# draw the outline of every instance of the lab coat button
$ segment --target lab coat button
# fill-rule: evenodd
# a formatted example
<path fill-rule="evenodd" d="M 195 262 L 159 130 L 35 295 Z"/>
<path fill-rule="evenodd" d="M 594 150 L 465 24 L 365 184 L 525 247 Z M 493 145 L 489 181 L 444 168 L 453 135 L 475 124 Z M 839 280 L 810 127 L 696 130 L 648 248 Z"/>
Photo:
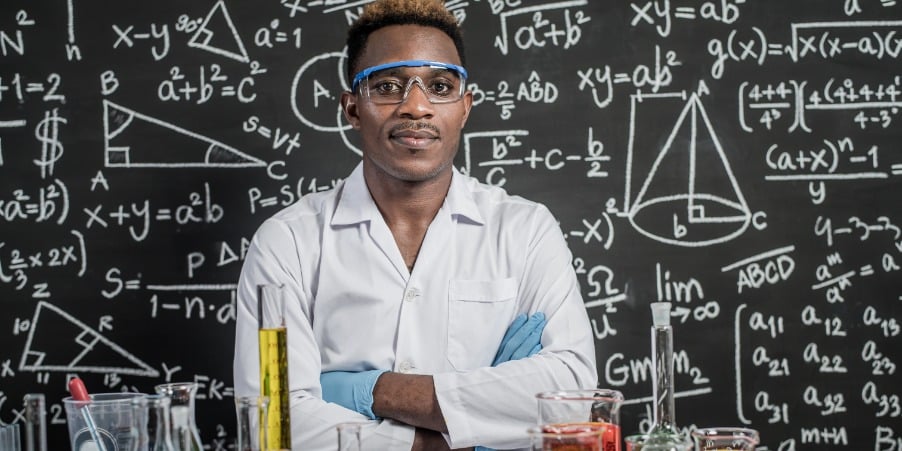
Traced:
<path fill-rule="evenodd" d="M 404 296 L 404 300 L 410 302 L 414 301 L 415 299 L 418 295 L 419 294 L 417 289 L 415 288 L 410 288 L 405 292 Z"/>
<path fill-rule="evenodd" d="M 399 371 L 402 373 L 409 373 L 413 367 L 411 363 L 408 361 L 404 361 L 400 363 L 399 367 Z"/>

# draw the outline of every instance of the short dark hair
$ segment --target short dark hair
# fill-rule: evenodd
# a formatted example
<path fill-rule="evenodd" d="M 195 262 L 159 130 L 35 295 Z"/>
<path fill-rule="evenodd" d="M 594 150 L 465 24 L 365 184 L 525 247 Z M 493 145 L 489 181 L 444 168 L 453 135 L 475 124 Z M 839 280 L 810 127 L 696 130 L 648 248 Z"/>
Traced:
<path fill-rule="evenodd" d="M 365 48 L 370 34 L 384 27 L 392 25 L 417 25 L 436 28 L 442 31 L 451 38 L 455 45 L 462 65 L 466 64 L 465 60 L 463 39 L 459 24 L 453 14 L 446 9 L 442 0 L 378 0 L 365 6 L 362 13 L 349 29 L 346 42 L 347 46 L 347 80 L 349 85 L 356 73 L 359 59 Z"/>

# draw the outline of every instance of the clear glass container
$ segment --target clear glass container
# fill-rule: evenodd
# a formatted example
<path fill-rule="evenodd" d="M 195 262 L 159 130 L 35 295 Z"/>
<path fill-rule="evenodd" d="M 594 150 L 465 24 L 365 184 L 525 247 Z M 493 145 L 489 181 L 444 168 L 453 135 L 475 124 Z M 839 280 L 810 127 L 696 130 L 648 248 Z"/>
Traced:
<path fill-rule="evenodd" d="M 599 429 L 581 424 L 555 424 L 532 427 L 527 430 L 530 438 L 530 451 L 607 451 L 602 441 L 602 433 Z"/>
<path fill-rule="evenodd" d="M 136 398 L 132 401 L 133 413 L 133 426 L 135 437 L 133 451 L 175 451 L 171 436 L 170 406 L 171 402 L 168 396 L 156 394 Z"/>
<path fill-rule="evenodd" d="M 673 331 L 670 322 L 671 303 L 667 302 L 655 302 L 651 304 L 653 319 L 653 326 L 651 327 L 652 357 L 654 380 L 653 390 L 654 408 L 653 424 L 641 445 L 642 450 L 656 449 L 691 449 L 692 443 L 687 436 L 681 433 L 676 426 L 675 420 L 673 366 Z"/>
<path fill-rule="evenodd" d="M 10 424 L 5 424 L 0 421 L 0 450 L 21 451 L 21 440 L 19 424 L 18 423 Z"/>
<path fill-rule="evenodd" d="M 338 451 L 363 451 L 362 434 L 363 427 L 368 423 L 356 422 L 340 423 L 336 428 L 338 436 Z"/>
<path fill-rule="evenodd" d="M 623 401 L 623 395 L 618 390 L 604 389 L 584 389 L 543 392 L 536 395 L 538 408 L 538 419 L 540 424 L 546 427 L 546 433 L 568 433 L 590 429 L 596 431 L 602 440 L 601 450 L 610 451 L 619 451 L 621 439 L 620 424 L 620 411 Z"/>
<path fill-rule="evenodd" d="M 172 383 L 157 385 L 155 389 L 157 394 L 167 396 L 170 401 L 170 433 L 174 451 L 203 451 L 203 446 L 195 420 L 195 398 L 198 387 L 197 383 Z"/>
<path fill-rule="evenodd" d="M 694 445 L 689 440 L 661 440 L 657 443 L 646 443 L 649 435 L 631 435 L 624 439 L 626 451 L 694 451 Z"/>
<path fill-rule="evenodd" d="M 758 432 L 754 429 L 733 427 L 718 427 L 714 428 L 701 428 L 692 432 L 692 436 L 694 440 L 697 451 L 716 451 L 723 450 L 746 451 L 754 451 L 760 440 Z"/>
<path fill-rule="evenodd" d="M 25 451 L 47 451 L 46 410 L 45 395 L 36 393 L 29 393 L 24 396 L 25 418 L 25 435 L 24 439 Z"/>
<path fill-rule="evenodd" d="M 268 411 L 269 399 L 264 396 L 235 397 L 237 424 L 237 436 L 236 451 L 264 451 L 270 449 L 267 445 L 267 436 L 266 419 Z"/>

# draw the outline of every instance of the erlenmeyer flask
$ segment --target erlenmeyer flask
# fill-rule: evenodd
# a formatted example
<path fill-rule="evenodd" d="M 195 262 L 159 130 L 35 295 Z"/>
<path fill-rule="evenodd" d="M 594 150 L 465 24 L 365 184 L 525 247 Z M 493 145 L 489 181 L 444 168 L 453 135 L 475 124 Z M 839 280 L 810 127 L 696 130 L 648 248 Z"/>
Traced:
<path fill-rule="evenodd" d="M 170 432 L 175 451 L 203 451 L 203 447 L 195 420 L 195 397 L 198 386 L 196 383 L 169 383 L 158 385 L 154 388 L 158 394 L 167 396 L 170 400 L 170 419 L 171 423 Z"/>
<path fill-rule="evenodd" d="M 654 422 L 645 439 L 634 441 L 635 446 L 628 444 L 628 449 L 641 449 L 645 451 L 692 450 L 693 442 L 685 435 L 680 432 L 675 423 L 674 390 L 673 330 L 670 323 L 671 311 L 671 302 L 652 302 L 651 306 L 653 319 L 653 324 L 651 328 L 652 348 L 652 360 L 654 375 L 653 395 L 655 407 L 654 414 Z"/>
<path fill-rule="evenodd" d="M 135 435 L 133 451 L 176 451 L 171 439 L 170 402 L 168 396 L 157 394 L 153 395 L 147 395 L 133 399 L 132 403 L 133 409 L 133 428 Z"/>

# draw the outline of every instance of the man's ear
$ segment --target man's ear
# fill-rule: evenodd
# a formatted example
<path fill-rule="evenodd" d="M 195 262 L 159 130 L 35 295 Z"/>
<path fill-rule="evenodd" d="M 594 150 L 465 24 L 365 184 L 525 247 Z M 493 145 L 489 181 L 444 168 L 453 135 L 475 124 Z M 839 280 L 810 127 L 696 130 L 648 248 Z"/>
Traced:
<path fill-rule="evenodd" d="M 462 117 L 461 126 L 461 130 L 465 126 L 472 107 L 473 101 L 473 92 L 467 89 L 462 100 L 465 109 L 464 113 Z"/>
<path fill-rule="evenodd" d="M 357 100 L 357 96 L 348 91 L 344 91 L 341 95 L 341 100 L 340 100 L 342 111 L 346 120 L 351 124 L 354 129 L 359 129 L 360 123 Z"/>

